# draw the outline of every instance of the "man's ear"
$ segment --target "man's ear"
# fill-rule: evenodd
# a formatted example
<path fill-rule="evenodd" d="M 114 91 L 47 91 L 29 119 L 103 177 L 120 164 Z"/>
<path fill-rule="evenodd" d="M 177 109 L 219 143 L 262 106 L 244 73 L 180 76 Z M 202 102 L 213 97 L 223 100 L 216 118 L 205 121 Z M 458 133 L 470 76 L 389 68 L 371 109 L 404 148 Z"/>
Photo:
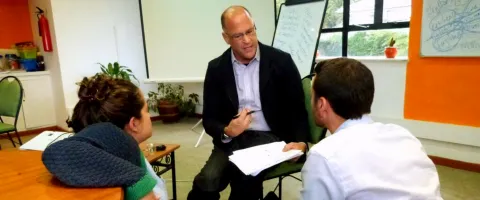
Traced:
<path fill-rule="evenodd" d="M 224 32 L 222 32 L 222 36 L 225 42 L 230 45 L 230 40 L 228 35 Z"/>
<path fill-rule="evenodd" d="M 315 104 L 314 105 L 316 110 L 320 111 L 321 107 L 322 109 L 323 104 L 322 99 L 324 97 L 319 97 L 321 98 L 317 98 L 315 101 Z"/>
<path fill-rule="evenodd" d="M 329 106 L 329 103 L 326 98 L 322 97 L 320 97 L 317 102 L 316 105 L 318 110 L 322 112 L 322 111 L 326 111 L 328 106 Z"/>

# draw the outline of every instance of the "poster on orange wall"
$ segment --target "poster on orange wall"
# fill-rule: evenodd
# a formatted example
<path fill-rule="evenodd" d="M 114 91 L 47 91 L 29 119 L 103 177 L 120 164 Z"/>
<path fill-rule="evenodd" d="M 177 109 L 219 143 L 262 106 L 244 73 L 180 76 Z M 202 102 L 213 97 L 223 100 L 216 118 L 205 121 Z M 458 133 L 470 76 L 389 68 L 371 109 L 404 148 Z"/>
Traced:
<path fill-rule="evenodd" d="M 480 56 L 480 0 L 423 0 L 423 10 L 421 32 L 421 57 L 475 57 Z"/>
<path fill-rule="evenodd" d="M 409 48 L 409 60 L 407 66 L 405 92 L 404 118 L 406 119 L 469 126 L 480 127 L 480 88 L 478 87 L 480 70 L 480 57 L 445 57 L 441 58 L 437 57 L 420 57 L 421 32 L 423 4 L 422 0 L 414 0 L 412 3 L 412 15 L 410 23 Z M 454 0 L 460 3 L 464 0 Z"/>

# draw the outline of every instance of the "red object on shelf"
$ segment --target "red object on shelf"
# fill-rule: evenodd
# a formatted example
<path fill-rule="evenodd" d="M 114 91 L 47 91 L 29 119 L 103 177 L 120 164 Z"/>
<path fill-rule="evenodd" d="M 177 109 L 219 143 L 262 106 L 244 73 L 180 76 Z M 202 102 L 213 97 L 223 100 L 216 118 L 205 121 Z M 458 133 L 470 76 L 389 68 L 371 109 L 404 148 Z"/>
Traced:
<path fill-rule="evenodd" d="M 386 48 L 385 49 L 385 54 L 387 58 L 395 58 L 398 52 L 396 47 L 388 47 Z"/>
<path fill-rule="evenodd" d="M 48 19 L 45 17 L 44 12 L 43 10 L 38 7 L 36 8 L 40 11 L 37 12 L 38 22 L 39 31 L 40 35 L 42 38 L 43 48 L 45 52 L 52 52 L 53 50 L 49 25 Z"/>

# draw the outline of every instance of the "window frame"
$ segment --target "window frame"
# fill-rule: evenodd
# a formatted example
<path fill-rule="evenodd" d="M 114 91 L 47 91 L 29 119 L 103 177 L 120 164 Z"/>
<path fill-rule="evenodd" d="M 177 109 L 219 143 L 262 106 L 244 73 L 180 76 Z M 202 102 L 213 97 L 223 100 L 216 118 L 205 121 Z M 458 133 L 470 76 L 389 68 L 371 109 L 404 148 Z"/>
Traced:
<path fill-rule="evenodd" d="M 348 36 L 349 32 L 358 31 L 380 30 L 391 29 L 410 28 L 410 21 L 402 22 L 391 22 L 383 23 L 383 10 L 384 0 L 375 0 L 374 15 L 374 19 L 372 24 L 362 24 L 350 25 L 350 0 L 343 0 L 343 26 L 340 28 L 322 28 L 319 34 L 326 33 L 335 33 L 342 32 L 342 57 L 348 57 Z M 277 0 L 274 0 L 275 4 L 275 11 L 276 21 L 278 20 L 277 11 L 276 4 L 277 6 Z M 284 0 L 287 2 L 292 0 Z"/>

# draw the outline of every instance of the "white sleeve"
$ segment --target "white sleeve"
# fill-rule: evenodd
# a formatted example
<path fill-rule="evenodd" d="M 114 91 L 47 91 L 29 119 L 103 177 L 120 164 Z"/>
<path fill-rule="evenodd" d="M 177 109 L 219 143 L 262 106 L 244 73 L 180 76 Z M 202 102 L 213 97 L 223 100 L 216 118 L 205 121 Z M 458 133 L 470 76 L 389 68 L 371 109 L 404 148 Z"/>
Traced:
<path fill-rule="evenodd" d="M 302 176 L 303 188 L 301 193 L 303 200 L 316 200 L 345 199 L 343 189 L 336 177 L 333 176 L 337 173 L 332 171 L 331 167 L 328 162 L 322 155 L 316 154 L 312 152 L 307 158 L 307 160 L 302 170 Z"/>

